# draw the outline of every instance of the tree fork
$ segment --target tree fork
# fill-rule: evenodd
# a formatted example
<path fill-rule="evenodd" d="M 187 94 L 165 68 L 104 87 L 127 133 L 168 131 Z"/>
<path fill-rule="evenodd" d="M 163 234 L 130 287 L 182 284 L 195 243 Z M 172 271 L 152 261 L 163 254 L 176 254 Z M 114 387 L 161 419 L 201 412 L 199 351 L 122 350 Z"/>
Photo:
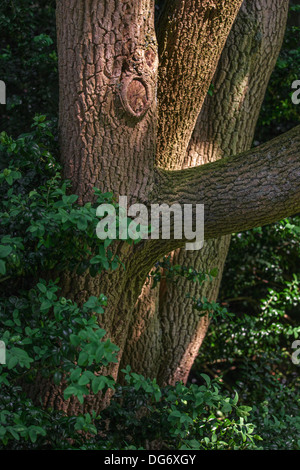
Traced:
<path fill-rule="evenodd" d="M 213 81 L 213 94 L 207 96 L 193 133 L 182 168 L 202 165 L 250 148 L 253 138 L 256 123 L 269 78 L 275 64 L 283 39 L 288 10 L 288 0 L 282 0 L 258 2 L 247 0 L 242 5 L 221 56 Z M 218 267 L 219 273 L 216 279 L 201 286 L 180 278 L 176 284 L 162 282 L 160 288 L 151 289 L 151 283 L 146 283 L 136 305 L 122 359 L 122 365 L 131 364 L 133 369 L 139 373 L 146 373 L 151 377 L 157 377 L 160 383 L 174 383 L 179 380 L 186 381 L 191 367 L 203 340 L 209 323 L 205 317 L 199 318 L 190 301 L 184 297 L 187 291 L 198 298 L 205 297 L 212 301 L 216 301 L 224 263 L 226 258 L 230 236 L 228 235 L 219 239 L 207 241 L 199 252 L 188 252 L 183 248 L 172 253 L 172 261 L 176 264 L 190 266 L 199 271 Z"/>

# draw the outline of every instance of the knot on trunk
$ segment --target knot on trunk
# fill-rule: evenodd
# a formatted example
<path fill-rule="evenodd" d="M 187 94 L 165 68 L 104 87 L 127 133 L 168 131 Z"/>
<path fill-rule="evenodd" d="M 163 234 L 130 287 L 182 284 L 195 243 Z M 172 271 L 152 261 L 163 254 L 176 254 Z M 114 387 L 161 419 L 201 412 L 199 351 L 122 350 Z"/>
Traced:
<path fill-rule="evenodd" d="M 120 95 L 122 104 L 126 112 L 133 117 L 140 118 L 145 115 L 145 114 L 150 107 L 152 102 L 152 91 L 151 87 L 146 79 L 140 76 L 135 75 L 131 75 L 124 78 L 121 83 L 121 90 Z"/>

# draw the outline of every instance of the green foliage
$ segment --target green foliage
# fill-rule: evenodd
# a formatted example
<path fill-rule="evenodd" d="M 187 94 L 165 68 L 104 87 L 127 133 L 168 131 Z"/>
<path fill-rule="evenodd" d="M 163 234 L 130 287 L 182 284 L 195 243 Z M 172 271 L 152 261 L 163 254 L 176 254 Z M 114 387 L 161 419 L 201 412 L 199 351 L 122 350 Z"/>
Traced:
<path fill-rule="evenodd" d="M 234 389 L 239 391 L 242 402 L 253 405 L 252 423 L 257 424 L 259 434 L 264 438 L 263 449 L 290 449 L 299 448 L 299 383 L 296 367 L 291 361 L 291 345 L 294 339 L 299 337 L 300 265 L 300 216 L 283 220 L 276 224 L 237 234 L 232 237 L 231 246 L 222 281 L 219 303 L 235 314 L 234 320 L 229 323 L 225 317 L 210 329 L 200 352 L 192 377 L 197 381 L 197 374 L 203 371 L 222 378 L 224 384 L 230 391 Z M 300 120 L 300 108 L 291 102 L 292 82 L 299 79 L 300 51 L 299 44 L 300 30 L 298 26 L 292 26 L 289 21 L 282 49 L 270 81 L 256 131 L 255 144 L 268 140 L 298 124 Z M 290 6 L 290 17 L 299 10 L 299 5 Z M 281 431 L 290 429 L 288 435 Z"/>
<path fill-rule="evenodd" d="M 293 281 L 293 273 L 300 276 L 299 264 L 298 262 L 300 254 L 299 236 L 300 232 L 300 217 L 289 218 L 272 225 L 256 228 L 255 229 L 234 235 L 232 238 L 229 256 L 224 275 L 224 283 L 225 289 L 222 287 L 222 296 L 225 300 L 234 298 L 240 307 L 250 302 L 252 306 L 252 310 L 257 311 L 260 307 L 260 299 L 267 294 L 270 287 L 281 288 L 286 281 Z"/>
<path fill-rule="evenodd" d="M 164 279 L 168 282 L 177 282 L 180 277 L 186 278 L 188 280 L 193 282 L 197 282 L 201 284 L 206 281 L 211 281 L 218 273 L 217 269 L 213 269 L 210 273 L 207 273 L 200 271 L 195 270 L 193 267 L 188 267 L 180 265 L 172 265 L 170 256 L 162 258 L 164 259 L 156 263 L 155 268 L 150 274 L 153 280 L 152 288 L 155 288 L 160 281 Z"/>
<path fill-rule="evenodd" d="M 98 191 L 95 205 L 89 204 L 80 207 L 77 203 L 77 196 L 68 193 L 69 183 L 61 179 L 60 168 L 50 150 L 55 147 L 50 123 L 42 116 L 35 116 L 32 132 L 13 139 L 3 132 L 0 136 L 0 192 L 1 196 L 0 213 L 1 224 L 0 235 L 0 283 L 4 286 L 0 300 L 0 336 L 6 347 L 6 365 L 0 366 L 0 379 L 1 395 L 8 398 L 0 403 L 1 424 L 0 439 L 3 444 L 14 447 L 13 441 L 28 442 L 28 447 L 35 443 L 44 446 L 55 428 L 57 420 L 74 431 L 90 432 L 94 425 L 91 416 L 70 419 L 38 408 L 24 394 L 15 402 L 11 400 L 18 394 L 19 384 L 28 385 L 34 381 L 47 380 L 54 385 L 63 385 L 65 400 L 76 398 L 82 404 L 86 396 L 104 391 L 108 388 L 114 388 L 114 381 L 111 377 L 99 375 L 99 370 L 116 360 L 117 347 L 108 339 L 104 339 L 106 333 L 99 325 L 99 316 L 103 313 L 107 301 L 105 296 L 91 297 L 80 307 L 74 302 L 59 295 L 58 281 L 39 279 L 40 273 L 52 273 L 67 270 L 71 272 L 82 273 L 88 269 L 92 277 L 103 270 L 118 269 L 119 260 L 110 249 L 111 240 L 100 241 L 96 235 L 96 205 L 104 201 L 113 203 L 111 194 L 102 194 Z M 44 423 L 43 427 L 38 425 L 39 419 Z M 67 439 L 62 445 L 69 445 Z"/>
<path fill-rule="evenodd" d="M 252 407 L 238 405 L 238 395 L 228 396 L 222 392 L 219 384 L 203 374 L 205 385 L 187 387 L 179 383 L 174 387 L 159 388 L 155 380 L 146 379 L 142 376 L 131 372 L 130 366 L 123 370 L 126 385 L 117 388 L 110 407 L 103 412 L 103 417 L 109 418 L 109 427 L 107 431 L 107 436 L 111 449 L 146 448 L 157 445 L 161 448 L 170 449 L 193 449 L 197 450 L 226 449 L 250 449 L 257 448 L 256 444 L 261 438 L 254 433 L 255 426 L 247 421 Z"/>
<path fill-rule="evenodd" d="M 222 319 L 210 330 L 201 349 L 193 374 L 196 381 L 200 370 L 222 379 L 229 392 L 235 390 L 239 393 L 241 402 L 253 407 L 250 416 L 251 423 L 256 424 L 258 434 L 263 438 L 262 447 L 269 450 L 288 449 L 299 449 L 300 439 L 299 400 L 299 384 L 298 366 L 291 362 L 292 342 L 300 336 L 299 319 L 300 291 L 299 252 L 300 243 L 299 216 L 269 226 L 234 235 L 224 273 L 220 295 L 221 303 L 227 305 L 235 314 L 234 321 L 229 323 Z"/>
<path fill-rule="evenodd" d="M 296 90 L 292 90 L 292 83 L 296 80 L 300 79 L 299 73 L 300 67 L 300 27 L 291 25 L 289 20 L 287 27 L 283 45 L 270 81 L 260 115 L 256 130 L 255 143 L 261 143 L 271 139 L 290 129 L 300 123 L 300 107 L 292 103 L 292 93 Z M 295 12 L 299 12 L 298 5 L 290 5 L 289 19 L 291 20 Z"/>
<path fill-rule="evenodd" d="M 271 225 L 236 234 L 232 238 L 231 245 L 224 271 L 218 305 L 230 310 L 234 315 L 230 323 L 226 317 L 219 317 L 217 324 L 210 328 L 190 377 L 190 381 L 198 383 L 200 373 L 204 372 L 213 377 L 219 377 L 227 390 L 232 394 L 234 390 L 239 393 L 241 404 L 252 407 L 249 419 L 256 427 L 256 432 L 262 437 L 261 448 L 268 450 L 291 450 L 300 448 L 299 393 L 299 367 L 291 362 L 292 342 L 299 337 L 300 273 L 300 217 L 296 216 Z M 300 10 L 298 5 L 291 5 L 289 20 L 282 49 L 270 81 L 257 126 L 254 144 L 263 143 L 300 123 L 300 107 L 292 103 L 292 83 L 300 78 L 298 74 L 300 66 L 300 27 L 292 24 L 292 16 Z"/>
<path fill-rule="evenodd" d="M 92 277 L 103 270 L 116 269 L 119 265 L 119 259 L 109 247 L 111 240 L 102 241 L 97 238 L 96 231 L 98 220 L 96 216 L 96 206 L 104 202 L 113 203 L 112 194 L 102 194 L 96 189 L 97 199 L 95 204 L 88 203 L 83 206 L 76 204 L 78 196 L 67 193 L 71 183 L 62 180 L 59 167 L 50 151 L 54 138 L 50 129 L 50 123 L 45 121 L 45 116 L 35 116 L 33 131 L 14 140 L 5 133 L 0 134 L 0 160 L 2 168 L 0 175 L 0 191 L 2 202 L 0 206 L 1 227 L 0 232 L 0 242 L 6 251 L 0 251 L 0 274 L 5 274 L 9 277 L 28 276 L 35 276 L 42 272 L 55 269 L 61 271 L 66 269 L 82 274 L 88 269 Z"/>
<path fill-rule="evenodd" d="M 162 258 L 163 260 L 155 264 L 155 269 L 148 275 L 153 279 L 152 286 L 153 290 L 163 278 L 168 283 L 176 283 L 180 278 L 184 278 L 191 282 L 198 283 L 201 285 L 205 282 L 211 282 L 218 274 L 218 269 L 214 268 L 209 272 L 196 271 L 194 268 L 180 265 L 172 265 L 170 256 Z M 198 316 L 204 316 L 208 314 L 213 321 L 217 321 L 218 318 L 228 318 L 233 316 L 233 314 L 229 313 L 227 309 L 214 302 L 209 302 L 206 297 L 198 298 L 195 296 L 191 296 L 189 292 L 187 292 L 185 297 L 192 300 L 194 309 L 202 313 Z"/>
<path fill-rule="evenodd" d="M 9 388 L 1 389 L 0 428 L 0 448 L 16 450 L 28 449 L 29 450 L 46 450 L 54 449 L 58 450 L 79 449 L 86 446 L 86 435 L 91 436 L 97 434 L 95 423 L 100 418 L 95 416 L 95 413 L 68 417 L 64 413 L 40 407 L 34 406 L 31 400 L 22 392 L 21 387 L 15 386 Z"/>
<path fill-rule="evenodd" d="M 247 422 L 248 415 L 245 408 L 238 407 L 236 397 L 223 396 L 218 385 L 205 377 L 207 385 L 186 387 L 180 384 L 162 389 L 155 382 L 131 372 L 130 368 L 124 369 L 126 386 L 118 386 L 110 406 L 101 415 L 67 416 L 32 402 L 25 392 L 32 382 L 40 381 L 63 388 L 64 399 L 84 403 L 87 396 L 104 392 L 109 388 L 114 390 L 116 385 L 111 377 L 99 374 L 99 370 L 116 360 L 117 347 L 105 338 L 105 331 L 99 327 L 99 317 L 106 305 L 106 297 L 91 297 L 81 306 L 59 295 L 58 280 L 44 280 L 39 274 L 65 271 L 95 275 L 103 270 L 117 269 L 121 261 L 113 254 L 111 240 L 100 241 L 96 235 L 96 207 L 99 203 L 108 202 L 115 204 L 111 194 L 102 194 L 96 190 L 97 203 L 78 206 L 76 196 L 68 193 L 69 183 L 61 179 L 60 168 L 51 150 L 55 147 L 51 124 L 42 116 L 36 116 L 31 132 L 14 139 L 2 132 L 0 139 L 0 191 L 2 196 L 0 210 L 1 223 L 0 238 L 1 283 L 5 288 L 0 299 L 0 337 L 6 343 L 7 364 L 0 366 L 0 383 L 2 400 L 0 406 L 0 440 L 5 448 L 18 449 L 25 448 L 82 449 L 145 448 L 150 438 L 174 449 L 254 448 L 253 425 Z M 172 266 L 168 258 L 157 264 L 153 274 L 155 282 L 159 282 L 163 272 L 169 281 L 175 282 L 180 276 L 199 283 L 211 281 L 218 271 L 204 273 L 182 266 Z M 214 310 L 218 309 L 217 304 L 210 307 Z M 90 436 L 87 444 L 85 435 Z"/>
<path fill-rule="evenodd" d="M 107 388 L 114 388 L 114 380 L 107 376 L 98 375 L 99 368 L 117 360 L 115 354 L 119 349 L 108 339 L 104 341 L 105 331 L 99 327 L 98 318 L 106 304 L 106 299 L 103 295 L 98 298 L 92 297 L 80 308 L 77 304 L 57 295 L 58 287 L 52 282 L 40 281 L 36 287 L 27 292 L 21 297 L 13 296 L 1 299 L 0 321 L 1 323 L 0 336 L 6 345 L 6 365 L 0 365 L 0 383 L 2 399 L 0 405 L 0 439 L 5 446 L 12 439 L 23 439 L 35 443 L 38 435 L 50 437 L 43 429 L 31 423 L 38 423 L 37 416 L 41 417 L 43 422 L 47 415 L 49 422 L 46 427 L 54 426 L 55 422 L 51 423 L 54 414 L 48 410 L 48 414 L 34 406 L 23 393 L 23 400 L 13 401 L 19 390 L 18 384 L 26 385 L 36 381 L 47 380 L 57 385 L 64 383 L 64 400 L 74 396 L 83 404 L 86 395 L 95 394 Z"/>
<path fill-rule="evenodd" d="M 1 108 L 0 129 L 17 136 L 20 132 L 25 132 L 29 127 L 33 117 L 37 113 L 44 113 L 47 109 L 47 117 L 55 122 L 57 118 L 58 102 L 58 83 L 55 20 L 55 0 L 34 2 L 30 0 L 2 0 L 0 8 L 0 28 L 1 32 L 0 45 L 0 79 L 7 84 L 7 104 L 5 109 Z"/>
<path fill-rule="evenodd" d="M 178 384 L 174 387 L 159 388 L 156 382 L 133 373 L 128 366 L 124 371 L 126 385 L 118 386 L 110 406 L 101 413 L 101 417 L 95 413 L 78 416 L 67 416 L 61 412 L 34 406 L 18 386 L 4 389 L 2 393 L 3 400 L 0 406 L 0 440 L 7 449 L 48 449 L 117 450 L 144 449 L 158 445 L 162 448 L 173 449 L 211 450 L 215 449 L 256 449 L 261 439 L 255 432 L 255 426 L 248 421 L 252 408 L 238 404 L 238 394 L 231 397 L 222 394 L 219 384 L 203 374 L 205 385 L 188 387 Z"/>

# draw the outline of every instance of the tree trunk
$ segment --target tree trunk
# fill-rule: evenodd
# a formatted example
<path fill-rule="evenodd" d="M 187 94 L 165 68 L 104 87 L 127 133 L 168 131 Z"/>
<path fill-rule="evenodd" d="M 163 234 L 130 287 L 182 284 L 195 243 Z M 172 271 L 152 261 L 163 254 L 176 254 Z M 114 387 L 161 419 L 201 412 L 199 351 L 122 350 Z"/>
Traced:
<path fill-rule="evenodd" d="M 256 189 L 249 212 L 249 223 L 265 223 L 298 211 L 297 161 L 300 146 L 296 130 L 265 148 L 235 157 L 236 153 L 249 148 L 263 95 L 282 40 L 288 4 L 288 0 L 246 0 L 227 44 L 214 80 L 214 96 L 208 99 L 199 117 L 200 112 L 227 38 L 243 0 L 207 0 L 203 1 L 167 0 L 158 25 L 158 48 L 154 27 L 154 0 L 149 0 L 75 0 L 57 0 L 57 22 L 60 92 L 59 122 L 61 155 L 66 177 L 70 179 L 81 203 L 93 200 L 93 186 L 117 195 L 127 195 L 129 205 L 136 201 L 147 204 L 158 201 L 168 202 L 176 199 L 208 204 L 206 238 L 210 238 L 203 250 L 192 255 L 180 251 L 173 254 L 173 258 L 184 264 L 193 264 L 202 268 L 219 267 L 220 275 L 212 284 L 194 292 L 212 299 L 216 298 L 230 237 L 215 238 L 245 227 L 244 221 L 232 210 L 233 225 L 224 217 L 214 229 L 214 216 L 231 209 L 231 195 L 226 195 L 226 187 L 238 187 L 240 168 L 244 186 Z M 159 378 L 160 383 L 169 383 L 186 378 L 208 325 L 207 317 L 200 321 L 182 295 L 188 290 L 183 281 L 175 290 L 165 284 L 151 291 L 145 281 L 152 266 L 164 255 L 183 246 L 185 240 L 144 240 L 133 247 L 117 241 L 115 249 L 127 268 L 93 278 L 66 273 L 61 276 L 63 295 L 81 303 L 91 295 L 107 294 L 108 306 L 101 321 L 109 337 L 120 347 L 119 362 L 106 371 L 118 379 L 119 363 L 131 364 L 136 371 Z M 102 396 L 88 398 L 81 409 L 75 399 L 63 404 L 52 396 L 61 396 L 61 390 L 45 387 L 40 394 L 45 397 L 44 404 L 53 403 L 69 412 L 100 410 L 106 403 Z M 278 182 L 277 201 L 279 206 L 278 213 L 273 207 L 273 198 L 267 198 L 264 207 L 258 188 L 261 181 L 255 172 L 257 166 L 258 176 L 271 169 L 271 182 Z M 285 173 L 295 172 L 290 182 L 290 194 L 278 178 L 280 155 L 284 155 Z M 262 208 L 254 219 L 251 207 L 257 202 Z M 268 177 L 261 194 L 266 197 L 268 190 Z M 269 152 L 275 150 L 275 161 L 269 159 Z M 247 207 L 242 205 L 243 215 L 247 219 Z M 284 153 L 287 143 L 291 143 L 289 151 Z M 216 163 L 221 156 L 230 157 Z M 227 179 L 219 179 L 223 172 Z"/>
<path fill-rule="evenodd" d="M 111 191 L 116 195 L 127 195 L 129 203 L 147 201 L 154 184 L 154 164 L 157 157 L 156 145 L 157 137 L 157 73 L 158 63 L 157 44 L 154 29 L 154 0 L 111 2 L 79 1 L 67 2 L 60 0 L 57 4 L 57 25 L 60 89 L 60 110 L 59 121 L 61 154 L 66 176 L 73 184 L 73 191 L 78 193 L 80 204 L 93 199 L 93 187 L 98 186 L 103 192 Z M 126 267 L 126 273 L 121 271 L 93 278 L 87 275 L 79 276 L 72 273 L 61 273 L 62 295 L 81 303 L 91 295 L 100 295 L 103 291 L 108 297 L 108 307 L 102 320 L 109 337 L 120 347 L 121 358 L 133 309 L 149 270 L 157 258 L 172 248 L 166 242 L 163 246 L 148 250 L 145 244 L 136 248 L 120 245 L 117 249 Z M 205 41 L 198 44 L 198 55 L 204 47 L 207 55 L 209 50 L 214 50 L 215 61 L 219 57 L 226 37 L 237 12 L 237 5 L 242 2 L 236 0 L 231 8 L 222 0 L 219 13 L 227 12 L 222 30 L 222 17 L 217 22 L 222 34 L 208 47 Z M 216 23 L 214 16 L 206 18 L 208 10 L 201 8 L 198 19 L 203 17 L 210 33 Z M 206 78 L 212 78 L 215 65 L 206 65 Z M 107 372 L 117 378 L 118 369 L 117 365 Z M 179 1 L 175 5 L 180 9 L 185 2 Z M 166 14 L 173 11 L 170 5 Z M 184 28 L 189 27 L 184 20 Z"/>
<path fill-rule="evenodd" d="M 72 181 L 74 190 L 82 202 L 93 200 L 93 187 L 119 195 L 126 194 L 131 200 L 138 199 L 143 201 L 152 184 L 155 155 L 157 118 L 157 103 L 155 99 L 157 87 L 157 48 L 154 27 L 154 0 L 97 1 L 93 0 L 57 0 L 57 29 L 59 66 L 60 102 L 59 120 L 61 157 L 64 164 L 65 176 Z"/>
<path fill-rule="evenodd" d="M 260 2 L 247 1 L 243 3 L 226 43 L 213 80 L 213 96 L 207 96 L 196 124 L 182 167 L 187 168 L 202 165 L 247 150 L 252 143 L 256 123 L 269 79 L 279 53 L 284 34 L 288 2 L 277 1 L 273 2 Z M 181 278 L 176 284 L 161 283 L 160 289 L 151 290 L 151 283 L 147 283 L 137 303 L 125 349 L 122 359 L 123 365 L 130 364 L 135 371 L 157 378 L 160 384 L 173 384 L 178 381 L 186 382 L 189 372 L 204 338 L 209 324 L 208 317 L 199 317 L 199 313 L 192 308 L 192 301 L 184 297 L 187 292 L 198 298 L 205 297 L 212 301 L 216 301 L 229 245 L 230 236 L 225 236 L 218 239 L 208 240 L 200 252 L 189 252 L 184 249 L 178 250 L 172 254 L 173 263 L 192 267 L 197 270 L 209 270 L 217 266 L 219 272 L 218 277 L 212 282 L 200 286 Z"/>

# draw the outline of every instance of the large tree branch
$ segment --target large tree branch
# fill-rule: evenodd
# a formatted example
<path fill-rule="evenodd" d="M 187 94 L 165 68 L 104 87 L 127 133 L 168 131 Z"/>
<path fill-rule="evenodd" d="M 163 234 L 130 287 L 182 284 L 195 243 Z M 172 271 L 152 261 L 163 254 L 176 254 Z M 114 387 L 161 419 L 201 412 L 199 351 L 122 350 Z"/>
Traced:
<path fill-rule="evenodd" d="M 159 62 L 159 80 L 158 91 L 159 113 L 159 128 L 157 146 L 157 162 L 160 167 L 167 169 L 176 169 L 180 167 L 199 113 L 213 76 L 226 40 L 235 18 L 243 0 L 167 0 L 158 28 Z"/>
<path fill-rule="evenodd" d="M 186 204 L 205 204 L 205 238 L 207 239 L 249 229 L 267 224 L 300 212 L 300 125 L 290 131 L 263 145 L 233 157 L 228 157 L 218 161 L 197 167 L 178 171 L 157 170 L 157 185 L 152 197 L 153 202 L 165 203 L 171 205 L 175 203 Z"/>

